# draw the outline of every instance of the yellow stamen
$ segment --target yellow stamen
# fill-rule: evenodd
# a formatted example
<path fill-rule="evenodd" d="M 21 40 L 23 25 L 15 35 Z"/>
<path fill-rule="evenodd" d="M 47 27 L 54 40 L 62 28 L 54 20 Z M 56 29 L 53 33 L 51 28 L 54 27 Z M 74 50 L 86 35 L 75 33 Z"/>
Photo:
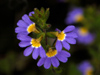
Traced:
<path fill-rule="evenodd" d="M 83 20 L 83 16 L 80 14 L 75 16 L 76 22 L 79 22 Z"/>
<path fill-rule="evenodd" d="M 63 41 L 65 38 L 66 34 L 62 31 L 63 32 L 58 33 L 58 35 L 56 35 L 58 39 L 58 40 Z"/>
<path fill-rule="evenodd" d="M 37 39 L 32 39 L 31 41 L 32 47 L 36 47 L 36 48 L 41 46 L 40 40 L 41 41 L 43 37 L 44 36 L 41 36 Z"/>
<path fill-rule="evenodd" d="M 36 28 L 35 23 L 34 23 L 30 25 L 29 25 L 27 29 L 28 33 L 35 32 L 35 33 L 39 33 L 39 32 Z"/>
<path fill-rule="evenodd" d="M 86 75 L 93 75 L 93 69 L 91 68 L 86 71 Z"/>
<path fill-rule="evenodd" d="M 46 53 L 47 57 L 52 57 L 56 55 L 57 54 L 57 50 L 53 50 L 50 48 L 49 47 L 49 51 Z"/>
<path fill-rule="evenodd" d="M 87 29 L 82 27 L 83 28 L 79 28 L 79 31 L 80 35 L 84 36 L 88 34 L 88 30 Z"/>
<path fill-rule="evenodd" d="M 40 47 L 41 45 L 39 40 L 37 39 L 32 39 L 31 41 L 32 47 Z"/>

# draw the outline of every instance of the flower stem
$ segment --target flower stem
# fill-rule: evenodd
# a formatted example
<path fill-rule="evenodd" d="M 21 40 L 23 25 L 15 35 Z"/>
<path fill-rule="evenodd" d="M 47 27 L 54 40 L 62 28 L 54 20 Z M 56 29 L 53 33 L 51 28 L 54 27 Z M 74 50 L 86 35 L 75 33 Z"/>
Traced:
<path fill-rule="evenodd" d="M 53 75 L 58 75 L 55 70 L 53 66 L 51 64 L 52 70 L 52 72 L 55 74 Z"/>
<path fill-rule="evenodd" d="M 46 35 L 45 36 L 46 46 L 48 44 L 47 41 L 47 35 Z M 46 33 L 46 29 L 42 30 L 45 32 L 45 35 Z"/>

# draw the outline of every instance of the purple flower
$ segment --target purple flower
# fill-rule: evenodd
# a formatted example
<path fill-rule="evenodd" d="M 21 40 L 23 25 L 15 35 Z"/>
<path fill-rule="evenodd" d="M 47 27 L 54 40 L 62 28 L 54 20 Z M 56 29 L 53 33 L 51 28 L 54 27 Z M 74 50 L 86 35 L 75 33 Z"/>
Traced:
<path fill-rule="evenodd" d="M 87 28 L 81 27 L 80 28 L 76 28 L 76 30 L 75 30 L 78 36 L 77 41 L 80 43 L 85 44 L 89 44 L 93 42 L 94 40 L 94 35 L 90 33 L 89 32 Z"/>
<path fill-rule="evenodd" d="M 78 65 L 78 69 L 82 74 L 83 75 L 93 75 L 92 72 L 93 72 L 93 68 L 91 64 L 89 63 L 91 62 L 85 61 L 84 61 Z"/>
<path fill-rule="evenodd" d="M 74 31 L 75 27 L 72 25 L 67 27 L 62 31 L 61 31 L 57 29 L 58 31 L 56 34 L 57 38 L 56 45 L 55 44 L 56 50 L 61 51 L 62 50 L 62 46 L 63 47 L 68 50 L 70 49 L 70 45 L 68 44 L 76 44 L 76 42 L 75 38 L 77 38 L 77 36 L 75 32 Z"/>
<path fill-rule="evenodd" d="M 49 69 L 51 65 L 51 63 L 54 67 L 58 67 L 60 65 L 59 61 L 63 62 L 63 63 L 67 62 L 69 56 L 70 57 L 71 56 L 69 52 L 62 50 L 58 52 L 57 50 L 52 50 L 51 47 L 47 53 L 46 52 L 46 57 L 44 58 L 42 58 L 38 61 L 37 66 L 39 66 L 39 67 L 43 65 L 44 65 L 45 70 L 46 69 Z"/>
<path fill-rule="evenodd" d="M 82 8 L 74 8 L 73 10 L 69 12 L 67 18 L 66 16 L 65 23 L 67 24 L 71 24 L 77 22 L 79 22 L 83 20 L 83 12 Z"/>
<path fill-rule="evenodd" d="M 37 59 L 40 54 L 40 58 L 41 56 L 42 58 L 47 56 L 46 55 L 45 51 L 41 45 L 40 43 L 41 39 L 41 37 L 40 37 L 36 39 L 34 39 L 26 35 L 18 34 L 17 37 L 20 41 L 21 40 L 21 42 L 19 44 L 19 46 L 23 48 L 24 47 L 28 47 L 24 50 L 24 54 L 23 52 L 24 56 L 29 56 L 32 52 L 32 55 L 33 59 Z"/>
<path fill-rule="evenodd" d="M 18 33 L 22 34 L 26 34 L 26 35 L 32 32 L 34 32 L 38 33 L 39 31 L 36 29 L 35 24 L 35 23 L 31 21 L 29 17 L 30 16 L 33 16 L 31 15 L 35 13 L 33 11 L 29 13 L 29 16 L 27 14 L 26 14 L 22 16 L 22 20 L 20 20 L 17 22 L 17 26 L 19 26 L 15 28 L 15 32 Z"/>

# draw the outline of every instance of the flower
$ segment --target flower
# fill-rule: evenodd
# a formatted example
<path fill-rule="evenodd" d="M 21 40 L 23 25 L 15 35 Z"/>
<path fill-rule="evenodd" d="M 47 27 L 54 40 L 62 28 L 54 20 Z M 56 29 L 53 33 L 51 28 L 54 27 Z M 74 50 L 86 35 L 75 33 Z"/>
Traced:
<path fill-rule="evenodd" d="M 23 48 L 23 47 L 27 47 L 24 51 L 23 53 L 24 54 L 24 56 L 29 56 L 32 53 L 32 57 L 33 57 L 33 59 L 37 59 L 40 54 L 40 57 L 45 57 L 46 56 L 45 50 L 43 49 L 43 47 L 41 46 L 40 42 L 42 38 L 42 36 L 36 39 L 30 37 L 30 36 L 27 36 L 27 35 L 21 35 L 21 34 L 19 34 L 17 35 L 17 38 L 22 41 L 19 43 L 19 46 Z M 28 46 L 28 47 L 27 46 Z"/>
<path fill-rule="evenodd" d="M 89 44 L 93 42 L 94 40 L 94 35 L 89 32 L 87 28 L 83 27 L 78 27 L 80 28 L 76 28 L 75 30 L 78 36 L 77 41 L 80 43 L 85 44 Z"/>
<path fill-rule="evenodd" d="M 62 46 L 63 47 L 68 50 L 70 49 L 70 45 L 68 43 L 72 44 L 76 44 L 76 42 L 75 38 L 77 38 L 77 36 L 75 32 L 73 32 L 75 28 L 72 24 L 71 26 L 66 27 L 63 31 L 58 30 L 58 32 L 56 34 L 57 39 L 56 44 L 55 46 L 58 51 L 61 51 L 62 50 Z"/>
<path fill-rule="evenodd" d="M 89 61 L 84 61 L 78 65 L 78 69 L 82 74 L 83 75 L 93 75 L 93 68 Z"/>
<path fill-rule="evenodd" d="M 71 24 L 77 22 L 79 22 L 83 20 L 83 9 L 81 8 L 74 8 L 73 10 L 68 13 L 68 17 L 66 17 L 65 22 L 67 24 Z"/>
<path fill-rule="evenodd" d="M 45 69 L 49 69 L 51 65 L 51 63 L 54 67 L 58 67 L 60 65 L 59 61 L 63 62 L 63 63 L 67 62 L 69 56 L 70 57 L 71 56 L 69 52 L 62 50 L 59 52 L 56 50 L 52 50 L 50 47 L 49 50 L 46 54 L 46 57 L 44 58 L 42 58 L 38 61 L 37 66 L 39 66 L 39 67 L 43 65 L 44 63 L 44 67 Z"/>
<path fill-rule="evenodd" d="M 17 22 L 17 26 L 19 26 L 15 28 L 15 32 L 21 34 L 26 34 L 26 35 L 32 32 L 38 33 L 40 32 L 36 29 L 35 24 L 35 23 L 31 21 L 29 17 L 30 16 L 33 16 L 31 15 L 35 13 L 33 11 L 29 13 L 29 16 L 27 14 L 26 14 L 22 16 L 22 20 L 20 20 Z"/>

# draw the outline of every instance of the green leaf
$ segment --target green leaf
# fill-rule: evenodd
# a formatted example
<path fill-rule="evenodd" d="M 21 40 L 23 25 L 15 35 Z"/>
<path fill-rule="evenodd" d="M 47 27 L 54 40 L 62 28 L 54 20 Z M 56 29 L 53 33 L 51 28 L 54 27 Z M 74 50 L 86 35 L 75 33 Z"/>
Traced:
<path fill-rule="evenodd" d="M 36 7 L 34 10 L 35 14 L 40 14 L 40 12 Z"/>
<path fill-rule="evenodd" d="M 40 38 L 38 37 L 43 36 L 43 39 L 45 37 L 45 33 L 42 32 L 42 33 L 37 34 L 37 38 Z"/>
<path fill-rule="evenodd" d="M 35 23 L 37 23 L 37 19 L 35 17 L 31 16 L 28 17 Z"/>
<path fill-rule="evenodd" d="M 43 16 L 45 12 L 45 9 L 42 7 L 40 11 L 40 12 Z"/>
<path fill-rule="evenodd" d="M 52 38 L 56 38 L 57 37 L 53 34 L 49 32 L 46 33 L 47 36 Z"/>
<path fill-rule="evenodd" d="M 47 8 L 45 14 L 45 20 L 46 22 L 48 18 L 50 13 L 49 10 L 49 8 Z"/>
<path fill-rule="evenodd" d="M 47 29 L 51 26 L 47 24 L 46 23 L 46 22 L 49 16 L 49 8 L 45 11 L 46 10 L 42 7 L 40 10 L 40 12 L 36 7 L 34 10 L 35 13 L 31 15 L 33 16 L 30 16 L 30 19 L 35 23 L 42 29 Z"/>

